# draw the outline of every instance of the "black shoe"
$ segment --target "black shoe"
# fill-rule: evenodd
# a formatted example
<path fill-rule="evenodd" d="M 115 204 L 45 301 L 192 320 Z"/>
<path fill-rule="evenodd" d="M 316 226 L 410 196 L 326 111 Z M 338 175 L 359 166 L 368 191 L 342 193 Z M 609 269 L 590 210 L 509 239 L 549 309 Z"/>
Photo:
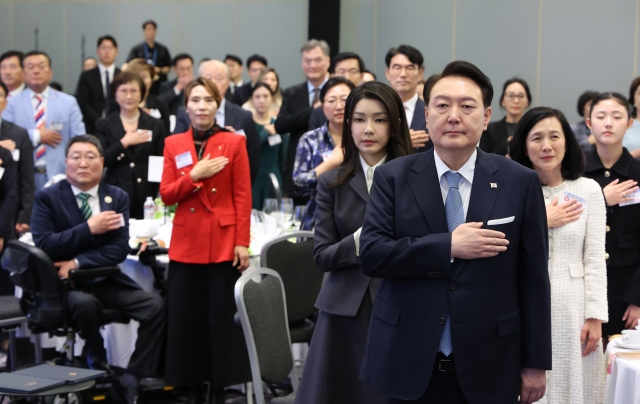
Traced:
<path fill-rule="evenodd" d="M 210 397 L 208 403 L 211 404 L 225 404 L 225 393 L 223 388 L 214 389 L 212 388 L 210 392 Z"/>
<path fill-rule="evenodd" d="M 137 377 L 127 373 L 126 373 L 120 377 L 116 383 L 114 383 L 114 387 L 126 404 L 136 404 L 138 399 L 138 395 L 139 381 Z"/>
<path fill-rule="evenodd" d="M 199 385 L 193 385 L 189 387 L 189 397 L 187 401 L 187 404 L 203 404 L 205 401 L 204 395 L 202 390 L 202 386 L 198 384 Z"/>

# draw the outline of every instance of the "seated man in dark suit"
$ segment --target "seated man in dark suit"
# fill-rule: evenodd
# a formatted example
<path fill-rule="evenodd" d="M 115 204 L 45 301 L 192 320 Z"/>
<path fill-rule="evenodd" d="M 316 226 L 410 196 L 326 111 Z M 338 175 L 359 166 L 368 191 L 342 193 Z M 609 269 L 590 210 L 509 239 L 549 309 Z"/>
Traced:
<path fill-rule="evenodd" d="M 36 193 L 31 223 L 33 238 L 36 245 L 49 255 L 57 268 L 59 277 L 66 278 L 71 270 L 118 265 L 125 260 L 130 250 L 128 243 L 129 200 L 127 194 L 119 188 L 100 182 L 104 165 L 103 151 L 98 139 L 91 135 L 83 135 L 72 138 L 66 145 L 66 179 Z M 80 336 L 86 340 L 86 358 L 90 367 L 105 367 L 106 353 L 100 331 L 100 312 L 105 308 L 115 309 L 140 323 L 136 345 L 125 374 L 120 380 L 131 403 L 135 399 L 138 378 L 157 376 L 163 347 L 165 322 L 164 303 L 160 296 L 142 290 L 139 285 L 126 275 L 120 274 L 116 276 L 84 282 L 75 282 L 75 287 L 69 292 L 67 305 Z"/>
<path fill-rule="evenodd" d="M 260 166 L 260 139 L 251 113 L 232 103 L 227 101 L 224 97 L 229 87 L 230 77 L 228 68 L 226 64 L 217 60 L 209 60 L 201 64 L 199 68 L 199 76 L 209 79 L 215 83 L 222 98 L 221 104 L 218 108 L 215 118 L 217 124 L 228 129 L 233 132 L 244 134 L 246 138 L 246 144 L 250 166 L 251 178 L 252 184 L 255 180 Z M 184 133 L 189 129 L 191 122 L 184 106 L 178 110 L 176 118 L 176 124 L 173 133 Z"/>
<path fill-rule="evenodd" d="M 115 60 L 118 54 L 117 42 L 111 35 L 106 35 L 98 38 L 96 51 L 99 61 L 98 66 L 81 74 L 76 89 L 76 98 L 81 110 L 87 133 L 94 134 L 95 126 L 95 122 L 99 119 L 106 116 L 110 111 L 116 107 L 112 97 L 109 96 L 110 84 L 114 78 L 121 70 L 115 66 Z"/>
<path fill-rule="evenodd" d="M 160 93 L 158 98 L 163 101 L 168 105 L 171 115 L 176 115 L 179 108 L 184 105 L 184 89 L 188 83 L 194 79 L 193 70 L 193 59 L 188 53 L 180 53 L 173 58 L 172 67 L 176 77 L 175 79 L 167 82 L 162 82 L 160 85 Z"/>
<path fill-rule="evenodd" d="M 7 121 L 0 118 L 0 146 L 11 152 L 13 160 L 17 162 L 18 210 L 17 216 L 13 216 L 16 233 L 21 233 L 29 230 L 29 226 L 34 195 L 35 191 L 34 176 L 33 146 L 26 130 Z M 8 88 L 0 81 L 0 116 L 7 104 Z"/>

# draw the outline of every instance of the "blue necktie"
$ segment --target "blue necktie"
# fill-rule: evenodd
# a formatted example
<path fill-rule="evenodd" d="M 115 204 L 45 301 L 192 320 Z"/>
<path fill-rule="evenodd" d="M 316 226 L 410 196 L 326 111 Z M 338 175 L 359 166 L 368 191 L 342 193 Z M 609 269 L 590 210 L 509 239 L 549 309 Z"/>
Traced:
<path fill-rule="evenodd" d="M 464 222 L 464 210 L 461 196 L 458 187 L 461 174 L 451 171 L 449 171 L 444 174 L 449 185 L 449 189 L 445 203 L 445 207 L 449 232 L 453 232 L 456 228 Z M 448 315 L 444 328 L 439 347 L 440 351 L 448 357 L 453 351 L 451 335 L 450 318 Z"/>

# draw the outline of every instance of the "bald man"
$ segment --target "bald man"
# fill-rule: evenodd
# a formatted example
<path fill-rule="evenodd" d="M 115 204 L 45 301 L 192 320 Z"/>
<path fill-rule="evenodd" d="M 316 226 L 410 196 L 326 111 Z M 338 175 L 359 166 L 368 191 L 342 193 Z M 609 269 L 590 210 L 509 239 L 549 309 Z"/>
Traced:
<path fill-rule="evenodd" d="M 227 101 L 224 96 L 229 88 L 230 80 L 230 73 L 226 64 L 217 60 L 212 60 L 201 63 L 198 70 L 199 76 L 211 80 L 216 86 L 223 100 L 216 113 L 216 122 L 219 126 L 224 127 L 233 132 L 246 136 L 247 140 L 246 144 L 250 165 L 251 177 L 252 185 L 257 175 L 260 163 L 260 139 L 253 120 L 251 112 L 247 111 L 236 105 Z M 187 131 L 191 124 L 190 119 L 184 106 L 178 110 L 176 117 L 176 125 L 173 133 L 183 133 Z"/>

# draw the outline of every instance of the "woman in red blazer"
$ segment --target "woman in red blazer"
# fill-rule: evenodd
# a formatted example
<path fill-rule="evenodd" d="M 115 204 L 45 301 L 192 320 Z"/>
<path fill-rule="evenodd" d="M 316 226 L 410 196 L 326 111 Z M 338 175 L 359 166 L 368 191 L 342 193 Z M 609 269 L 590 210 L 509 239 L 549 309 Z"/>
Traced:
<path fill-rule="evenodd" d="M 214 83 L 204 78 L 198 78 L 185 87 L 185 104 L 193 126 L 186 132 L 170 136 L 165 141 L 163 174 L 160 191 L 164 203 L 170 205 L 178 202 L 169 252 L 168 298 L 168 327 L 166 381 L 169 386 L 191 386 L 190 402 L 203 403 L 202 382 L 210 382 L 214 394 L 209 403 L 224 402 L 223 387 L 251 380 L 248 356 L 242 331 L 234 324 L 233 318 L 235 313 L 234 284 L 249 264 L 248 248 L 250 240 L 251 192 L 250 171 L 244 136 L 229 132 L 215 124 L 215 115 L 222 98 Z"/>

